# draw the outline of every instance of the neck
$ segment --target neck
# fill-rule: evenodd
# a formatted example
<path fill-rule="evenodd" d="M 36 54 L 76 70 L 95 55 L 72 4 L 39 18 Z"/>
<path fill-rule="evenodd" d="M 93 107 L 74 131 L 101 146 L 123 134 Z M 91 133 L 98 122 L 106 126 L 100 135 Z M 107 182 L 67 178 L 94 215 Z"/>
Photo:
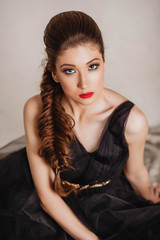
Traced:
<path fill-rule="evenodd" d="M 63 103 L 62 103 L 66 112 L 76 120 L 74 121 L 79 121 L 84 117 L 94 115 L 98 112 L 99 112 L 101 107 L 103 103 L 101 102 L 104 102 L 103 98 L 103 94 L 101 94 L 93 103 L 86 105 L 81 104 L 72 100 L 73 99 L 68 99 L 68 98 L 64 96 L 63 101 Z"/>

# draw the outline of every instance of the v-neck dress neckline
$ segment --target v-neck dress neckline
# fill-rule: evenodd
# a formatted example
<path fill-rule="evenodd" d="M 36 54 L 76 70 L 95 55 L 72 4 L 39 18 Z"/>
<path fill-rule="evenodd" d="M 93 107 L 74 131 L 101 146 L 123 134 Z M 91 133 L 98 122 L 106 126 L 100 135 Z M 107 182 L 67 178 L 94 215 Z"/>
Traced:
<path fill-rule="evenodd" d="M 89 156 L 96 155 L 99 150 L 101 147 L 103 141 L 106 136 L 108 131 L 109 131 L 109 127 L 112 120 L 115 115 L 119 109 L 125 107 L 123 106 L 129 103 L 132 103 L 128 100 L 127 100 L 123 102 L 116 107 L 113 111 L 109 117 L 108 121 L 106 122 L 104 127 L 99 141 L 98 146 L 96 150 L 92 152 L 88 152 L 77 136 L 73 131 L 76 140 L 77 142 L 81 147 Z"/>
<path fill-rule="evenodd" d="M 73 142 L 70 148 L 71 152 L 71 167 L 60 173 L 61 179 L 74 184 L 84 185 L 98 185 L 109 180 L 109 184 L 88 189 L 88 188 L 81 190 L 76 194 L 72 192 L 67 196 L 62 198 L 70 209 L 76 216 L 89 230 L 93 232 L 102 240 L 115 240 L 119 239 L 128 240 L 135 239 L 139 240 L 160 239 L 160 230 L 159 226 L 160 220 L 160 204 L 154 204 L 144 199 L 133 190 L 123 171 L 129 155 L 127 146 L 124 142 L 124 130 L 126 121 L 134 104 L 128 101 L 126 101 L 114 110 L 106 127 L 99 146 L 97 155 L 90 158 L 85 149 L 81 146 L 79 142 Z M 46 214 L 41 206 L 33 180 L 30 169 L 26 148 L 24 148 L 12 153 L 0 161 L 0 235 L 7 239 L 28 239 L 37 240 L 41 239 L 74 240 L 56 221 Z M 45 184 L 42 184 L 41 189 L 46 188 Z M 60 208 L 59 213 L 61 218 L 62 212 Z M 34 171 L 39 171 L 39 167 L 37 162 L 37 170 Z M 58 205 L 53 207 L 58 208 Z"/>

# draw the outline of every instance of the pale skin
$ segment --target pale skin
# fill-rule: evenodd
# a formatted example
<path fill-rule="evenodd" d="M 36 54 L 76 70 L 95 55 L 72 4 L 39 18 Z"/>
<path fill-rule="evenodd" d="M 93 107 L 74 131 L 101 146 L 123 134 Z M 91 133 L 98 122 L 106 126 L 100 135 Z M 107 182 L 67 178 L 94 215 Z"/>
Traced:
<path fill-rule="evenodd" d="M 116 107 L 127 99 L 115 92 L 103 87 L 104 79 L 105 63 L 97 46 L 92 44 L 85 44 L 73 48 L 69 48 L 61 53 L 57 58 L 56 65 L 56 71 L 52 73 L 53 81 L 57 81 L 57 84 L 61 84 L 64 94 L 63 105 L 67 113 L 71 115 L 74 119 L 76 124 L 73 130 L 83 146 L 89 152 L 95 151 L 98 147 L 101 135 L 105 125 L 110 116 Z M 42 110 L 42 104 L 40 95 L 36 95 L 29 99 L 24 106 L 24 124 L 26 136 L 26 146 L 29 163 L 33 179 L 40 201 L 42 208 L 70 235 L 77 240 L 96 240 L 100 239 L 82 223 L 58 194 L 53 191 L 52 184 L 54 182 L 55 174 L 47 162 L 37 154 L 41 141 L 38 135 L 37 119 Z M 144 165 L 144 160 L 143 158 L 145 142 L 148 131 L 148 126 L 147 121 L 143 113 L 134 105 L 129 115 L 125 128 L 125 136 L 129 149 L 129 156 L 124 171 L 126 176 L 136 193 L 147 199 L 151 200 L 154 203 L 160 202 L 159 191 L 159 186 L 155 188 L 149 186 L 149 179 L 147 170 Z M 91 98 L 83 99 L 78 95 L 87 92 L 95 92 Z"/>

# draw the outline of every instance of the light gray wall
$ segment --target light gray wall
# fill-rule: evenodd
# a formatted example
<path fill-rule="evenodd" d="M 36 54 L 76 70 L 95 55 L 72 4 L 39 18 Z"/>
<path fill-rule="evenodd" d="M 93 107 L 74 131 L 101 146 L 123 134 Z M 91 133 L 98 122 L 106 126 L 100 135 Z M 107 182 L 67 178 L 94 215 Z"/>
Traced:
<path fill-rule="evenodd" d="M 4 145 L 10 141 L 24 134 L 23 119 L 23 107 L 26 100 L 33 95 L 39 93 L 39 84 L 42 72 L 41 61 L 44 57 L 43 32 L 46 25 L 51 17 L 60 12 L 68 10 L 80 10 L 86 12 L 94 18 L 101 28 L 104 39 L 106 50 L 106 57 L 107 67 L 105 79 L 105 86 L 114 89 L 127 97 L 143 110 L 147 117 L 151 127 L 160 124 L 160 110 L 159 112 L 160 99 L 160 0 L 154 0 L 80 0 L 13 0 L 0 0 L 0 33 L 1 37 L 0 42 L 0 130 L 0 146 Z"/>

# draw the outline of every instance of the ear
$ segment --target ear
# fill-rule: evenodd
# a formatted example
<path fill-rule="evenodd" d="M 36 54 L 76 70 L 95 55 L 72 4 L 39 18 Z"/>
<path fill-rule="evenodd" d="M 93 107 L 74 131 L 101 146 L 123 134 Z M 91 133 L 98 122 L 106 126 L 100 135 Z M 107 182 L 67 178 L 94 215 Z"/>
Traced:
<path fill-rule="evenodd" d="M 51 72 L 52 78 L 55 79 L 55 73 Z"/>
<path fill-rule="evenodd" d="M 52 72 L 51 74 L 53 79 L 56 83 L 59 82 L 57 78 L 55 73 Z"/>

